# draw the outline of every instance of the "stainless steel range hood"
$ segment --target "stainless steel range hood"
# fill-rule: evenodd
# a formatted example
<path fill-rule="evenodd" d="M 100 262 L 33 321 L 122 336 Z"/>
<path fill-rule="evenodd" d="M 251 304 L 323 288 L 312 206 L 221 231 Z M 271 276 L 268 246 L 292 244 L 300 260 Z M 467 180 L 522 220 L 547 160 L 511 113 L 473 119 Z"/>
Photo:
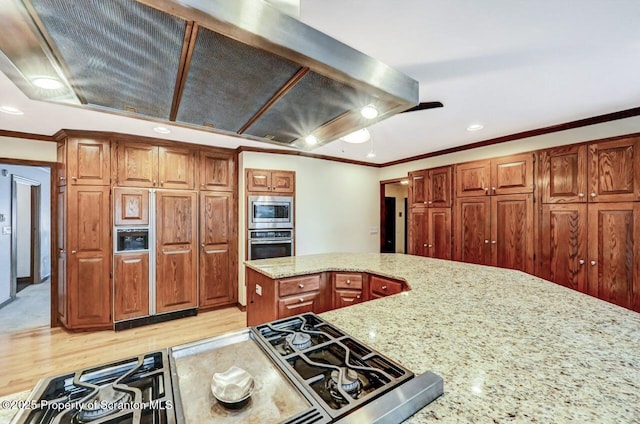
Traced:
<path fill-rule="evenodd" d="M 300 148 L 311 148 L 303 139 L 313 134 L 321 145 L 418 104 L 418 82 L 302 23 L 259 0 L 72 0 L 1 0 L 0 7 L 3 22 L 0 28 L 0 48 L 5 56 L 0 62 L 0 67 L 30 98 L 77 105 L 228 134 Z M 62 82 L 62 87 L 54 90 L 38 88 L 33 82 L 37 77 L 50 77 Z M 373 104 L 380 114 L 374 119 L 363 119 L 360 109 Z"/>

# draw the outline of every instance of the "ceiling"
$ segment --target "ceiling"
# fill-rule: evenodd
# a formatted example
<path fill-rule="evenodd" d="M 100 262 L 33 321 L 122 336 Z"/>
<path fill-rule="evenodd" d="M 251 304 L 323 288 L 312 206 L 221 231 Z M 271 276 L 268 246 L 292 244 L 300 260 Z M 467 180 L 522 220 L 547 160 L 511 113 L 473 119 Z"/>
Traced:
<path fill-rule="evenodd" d="M 313 153 L 373 163 L 383 163 L 506 135 L 632 108 L 640 106 L 640 28 L 636 22 L 640 12 L 638 0 L 566 0 L 551 2 L 536 2 L 521 0 L 405 0 L 399 3 L 385 0 L 299 0 L 299 20 L 403 72 L 420 82 L 420 101 L 442 101 L 444 108 L 400 114 L 371 126 L 372 143 L 357 145 L 336 141 L 314 149 Z M 161 135 L 152 132 L 155 122 L 30 100 L 4 75 L 0 73 L 0 105 L 11 105 L 25 111 L 23 116 L 0 114 L 0 129 L 50 135 L 63 128 L 121 132 L 226 147 L 247 146 L 272 149 L 281 147 L 250 140 L 170 125 L 171 134 Z M 481 123 L 485 128 L 475 132 L 466 131 L 472 123 Z M 365 157 L 372 147 L 377 155 L 373 158 Z"/>

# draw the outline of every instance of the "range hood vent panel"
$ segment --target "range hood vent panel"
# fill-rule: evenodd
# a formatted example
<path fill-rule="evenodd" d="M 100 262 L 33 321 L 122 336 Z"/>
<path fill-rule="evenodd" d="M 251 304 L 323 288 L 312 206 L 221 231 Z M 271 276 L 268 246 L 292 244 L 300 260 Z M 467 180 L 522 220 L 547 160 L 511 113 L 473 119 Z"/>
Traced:
<path fill-rule="evenodd" d="M 202 126 L 205 122 L 214 124 L 217 129 L 233 132 L 238 132 L 300 68 L 300 66 L 260 49 L 255 48 L 204 28 L 200 27 L 188 72 L 177 118 L 178 121 Z"/>
<path fill-rule="evenodd" d="M 106 1 L 84 0 L 29 0 L 41 22 L 62 66 L 66 71 L 68 79 L 83 103 L 125 111 L 132 108 L 139 114 L 165 119 L 169 118 L 186 25 L 186 21 L 131 0 L 110 0 Z"/>

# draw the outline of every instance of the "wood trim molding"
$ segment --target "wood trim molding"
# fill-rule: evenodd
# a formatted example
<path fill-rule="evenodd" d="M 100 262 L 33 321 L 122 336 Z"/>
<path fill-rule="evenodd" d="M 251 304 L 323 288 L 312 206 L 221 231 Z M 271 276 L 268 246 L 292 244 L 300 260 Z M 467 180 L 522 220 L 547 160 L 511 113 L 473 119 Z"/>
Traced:
<path fill-rule="evenodd" d="M 292 150 L 284 150 L 252 147 L 246 146 L 241 146 L 236 149 L 238 153 L 247 152 L 267 153 L 272 154 L 278 154 L 298 156 L 344 163 L 372 167 L 380 167 L 379 164 L 370 163 L 348 159 L 332 157 L 330 156 L 315 154 L 302 151 Z"/>
<path fill-rule="evenodd" d="M 52 142 L 56 142 L 55 136 L 50 136 L 39 134 L 28 133 L 15 131 L 4 130 L 0 130 L 0 137 L 7 137 L 12 138 L 27 139 L 43 141 Z"/>
<path fill-rule="evenodd" d="M 379 165 L 379 167 L 385 167 L 443 155 L 506 142 L 557 132 L 613 121 L 632 117 L 640 115 L 640 107 L 634 108 L 578 120 L 542 128 L 535 129 L 512 134 L 469 144 L 418 155 L 411 157 L 388 162 Z"/>
<path fill-rule="evenodd" d="M 0 157 L 0 163 L 5 164 L 11 165 L 34 166 L 43 166 L 52 167 L 51 172 L 54 173 L 54 168 L 58 164 L 55 162 L 40 161 L 32 160 L 17 159 L 11 158 L 6 158 Z"/>

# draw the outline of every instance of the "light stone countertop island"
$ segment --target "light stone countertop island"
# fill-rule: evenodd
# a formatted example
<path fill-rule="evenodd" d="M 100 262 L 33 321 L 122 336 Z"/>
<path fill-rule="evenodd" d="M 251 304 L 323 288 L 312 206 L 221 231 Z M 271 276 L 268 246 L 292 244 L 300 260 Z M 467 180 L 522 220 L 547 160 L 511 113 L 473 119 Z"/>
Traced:
<path fill-rule="evenodd" d="M 431 370 L 444 378 L 445 394 L 409 419 L 411 423 L 640 423 L 640 314 L 622 308 L 521 272 L 399 254 L 344 254 L 315 255 L 250 261 L 245 265 L 274 279 L 326 271 L 346 271 L 365 272 L 405 280 L 412 291 L 324 313 L 322 317 L 418 374 Z"/>

